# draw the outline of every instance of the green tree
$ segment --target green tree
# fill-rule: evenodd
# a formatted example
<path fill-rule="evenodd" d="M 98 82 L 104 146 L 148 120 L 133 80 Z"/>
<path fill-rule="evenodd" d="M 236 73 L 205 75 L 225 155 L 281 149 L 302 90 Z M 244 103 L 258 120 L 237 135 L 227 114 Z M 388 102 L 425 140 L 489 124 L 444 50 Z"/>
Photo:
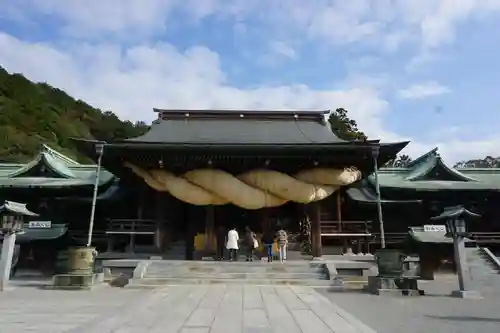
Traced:
<path fill-rule="evenodd" d="M 80 100 L 76 100 L 61 90 L 53 87 L 46 83 L 33 83 L 20 74 L 10 74 L 0 66 L 0 161 L 9 162 L 24 162 L 30 159 L 38 152 L 41 143 L 45 143 L 71 157 L 83 160 L 87 159 L 80 155 L 70 138 L 75 137 L 109 141 L 139 136 L 148 130 L 148 126 L 142 122 L 133 123 L 121 120 L 111 111 L 103 112 Z"/>
<path fill-rule="evenodd" d="M 356 121 L 349 118 L 347 109 L 342 108 L 337 108 L 336 110 L 332 111 L 328 119 L 332 130 L 338 137 L 344 140 L 352 141 L 361 140 L 366 140 L 367 138 L 363 132 L 359 130 Z"/>
<path fill-rule="evenodd" d="M 400 154 L 394 159 L 386 163 L 385 167 L 402 168 L 406 167 L 412 162 L 412 158 L 408 155 L 404 154 Z"/>
<path fill-rule="evenodd" d="M 454 166 L 454 168 L 500 168 L 500 157 L 496 157 L 488 156 L 482 159 L 473 159 L 465 161 L 461 161 L 457 162 Z"/>

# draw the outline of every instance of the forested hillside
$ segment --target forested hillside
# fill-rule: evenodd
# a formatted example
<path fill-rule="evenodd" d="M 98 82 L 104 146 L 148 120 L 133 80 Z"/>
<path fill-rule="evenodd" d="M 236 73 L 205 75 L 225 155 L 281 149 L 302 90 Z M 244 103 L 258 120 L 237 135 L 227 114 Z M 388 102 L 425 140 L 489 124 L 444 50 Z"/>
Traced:
<path fill-rule="evenodd" d="M 96 109 L 80 100 L 76 100 L 61 90 L 44 83 L 33 83 L 20 74 L 10 74 L 0 66 L 0 162 L 25 162 L 31 159 L 39 150 L 41 143 L 46 143 L 51 147 L 83 162 L 91 162 L 85 157 L 80 155 L 69 138 L 73 137 L 90 138 L 107 141 L 138 136 L 147 131 L 148 127 L 144 122 L 133 123 L 120 120 L 113 112 Z M 366 139 L 365 134 L 358 129 L 356 121 L 348 117 L 348 111 L 342 108 L 337 108 L 331 114 L 329 120 L 333 131 L 340 137 L 347 140 L 353 140 Z M 457 162 L 456 167 L 500 167 L 500 158 L 488 157 L 484 159 Z M 397 159 L 391 162 L 386 166 L 403 167 L 412 160 L 408 155 L 402 155 Z"/>
<path fill-rule="evenodd" d="M 122 121 L 112 112 L 104 111 L 94 108 L 80 100 L 76 100 L 61 90 L 44 83 L 33 83 L 20 74 L 10 74 L 0 66 L 0 162 L 25 162 L 31 158 L 38 152 L 41 143 L 46 143 L 51 147 L 79 160 L 84 161 L 86 157 L 80 156 L 69 138 L 74 137 L 92 138 L 106 141 L 137 136 L 145 132 L 149 126 L 141 122 L 134 124 L 128 121 Z"/>

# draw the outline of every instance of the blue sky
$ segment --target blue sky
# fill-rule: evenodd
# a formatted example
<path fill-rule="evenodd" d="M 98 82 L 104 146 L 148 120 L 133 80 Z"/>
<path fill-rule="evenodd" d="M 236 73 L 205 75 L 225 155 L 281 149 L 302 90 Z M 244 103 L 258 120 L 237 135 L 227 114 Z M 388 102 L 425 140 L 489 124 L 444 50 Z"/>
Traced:
<path fill-rule="evenodd" d="M 153 120 L 152 107 L 179 108 L 320 109 L 347 108 L 351 115 L 370 136 L 388 141 L 413 140 L 406 152 L 415 156 L 438 145 L 443 156 L 451 162 L 461 159 L 500 154 L 500 115 L 497 111 L 500 104 L 500 0 L 320 0 L 310 1 L 288 0 L 1 0 L 0 5 L 0 65 L 13 72 L 21 72 L 34 81 L 45 81 L 97 107 L 112 111 L 129 120 Z"/>

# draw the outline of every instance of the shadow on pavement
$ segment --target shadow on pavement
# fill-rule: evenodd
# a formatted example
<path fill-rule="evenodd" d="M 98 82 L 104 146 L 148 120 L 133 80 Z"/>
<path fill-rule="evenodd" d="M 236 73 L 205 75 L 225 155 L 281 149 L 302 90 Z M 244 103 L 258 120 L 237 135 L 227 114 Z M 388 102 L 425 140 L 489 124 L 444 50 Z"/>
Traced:
<path fill-rule="evenodd" d="M 450 321 L 454 321 L 475 322 L 495 322 L 500 323 L 500 319 L 498 318 L 486 318 L 482 317 L 464 316 L 443 316 L 425 315 L 425 317 L 432 319 L 445 320 Z"/>

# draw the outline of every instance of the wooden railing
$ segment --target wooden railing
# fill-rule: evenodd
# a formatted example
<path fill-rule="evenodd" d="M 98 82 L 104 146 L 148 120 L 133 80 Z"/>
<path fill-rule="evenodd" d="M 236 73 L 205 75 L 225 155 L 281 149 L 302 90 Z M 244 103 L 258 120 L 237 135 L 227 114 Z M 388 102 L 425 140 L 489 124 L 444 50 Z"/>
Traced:
<path fill-rule="evenodd" d="M 68 233 L 70 237 L 79 242 L 81 242 L 86 243 L 87 241 L 88 234 L 88 230 L 68 230 Z M 104 230 L 93 230 L 92 237 L 92 243 L 96 243 L 105 242 L 107 238 L 107 236 Z"/>
<path fill-rule="evenodd" d="M 406 240 L 408 236 L 408 232 L 386 232 L 388 233 L 384 233 L 385 239 L 386 244 L 397 244 L 402 243 Z M 373 233 L 372 237 L 369 242 L 371 243 L 369 244 L 381 244 L 381 239 L 379 231 L 378 233 Z"/>
<path fill-rule="evenodd" d="M 321 236 L 324 237 L 369 237 L 372 235 L 371 230 L 371 221 L 343 221 L 340 224 L 339 221 L 330 221 L 322 220 L 320 226 L 321 224 Z"/>
<path fill-rule="evenodd" d="M 471 232 L 471 239 L 475 240 L 477 244 L 494 243 L 500 243 L 500 232 Z"/>
<path fill-rule="evenodd" d="M 154 235 L 156 228 L 156 220 L 138 219 L 110 219 L 106 230 L 106 234 L 111 235 L 115 234 L 116 235 L 120 234 L 131 235 L 133 234 L 138 235 Z"/>

